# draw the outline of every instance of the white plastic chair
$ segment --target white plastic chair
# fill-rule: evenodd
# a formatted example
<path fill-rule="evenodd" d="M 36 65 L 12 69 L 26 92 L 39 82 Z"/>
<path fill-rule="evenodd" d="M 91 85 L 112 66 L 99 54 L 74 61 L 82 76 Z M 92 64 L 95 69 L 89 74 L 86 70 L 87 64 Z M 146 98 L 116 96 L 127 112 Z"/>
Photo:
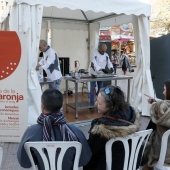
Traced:
<path fill-rule="evenodd" d="M 167 130 L 163 135 L 162 137 L 161 146 L 160 154 L 159 159 L 155 166 L 154 165 L 154 170 L 170 170 L 170 165 L 168 166 L 164 165 L 164 164 L 166 153 L 167 148 L 168 140 L 170 134 L 170 130 Z"/>
<path fill-rule="evenodd" d="M 3 150 L 0 146 L 0 167 L 1 167 L 3 155 Z"/>
<path fill-rule="evenodd" d="M 112 144 L 116 141 L 120 141 L 124 145 L 125 151 L 124 166 L 123 170 L 136 170 L 137 159 L 138 157 L 139 151 L 143 143 L 145 141 L 142 153 L 143 156 L 143 152 L 145 148 L 147 142 L 152 131 L 152 129 L 150 129 L 148 130 L 140 131 L 130 135 L 124 138 L 123 137 L 119 137 L 111 139 L 106 143 L 106 148 L 105 146 L 106 154 L 106 170 L 111 170 L 112 168 Z M 128 150 L 130 150 L 128 141 L 130 140 L 131 138 L 131 152 Z"/>
<path fill-rule="evenodd" d="M 30 160 L 32 165 L 33 170 L 37 170 L 35 163 L 34 163 L 32 155 L 30 150 L 31 148 L 35 148 L 39 153 L 42 159 L 44 164 L 45 170 L 56 170 L 56 152 L 57 148 L 59 148 L 61 149 L 58 156 L 57 163 L 57 168 L 58 170 L 62 170 L 62 163 L 64 155 L 68 148 L 73 147 L 75 148 L 76 154 L 75 152 L 75 157 L 74 161 L 73 170 L 78 170 L 78 168 L 79 160 L 82 148 L 82 144 L 78 142 L 74 141 L 68 142 L 70 141 L 58 141 L 54 142 L 50 141 L 51 142 L 26 142 L 24 146 Z M 45 148 L 48 154 L 49 160 L 49 162 L 45 152 L 44 154 L 44 150 Z"/>

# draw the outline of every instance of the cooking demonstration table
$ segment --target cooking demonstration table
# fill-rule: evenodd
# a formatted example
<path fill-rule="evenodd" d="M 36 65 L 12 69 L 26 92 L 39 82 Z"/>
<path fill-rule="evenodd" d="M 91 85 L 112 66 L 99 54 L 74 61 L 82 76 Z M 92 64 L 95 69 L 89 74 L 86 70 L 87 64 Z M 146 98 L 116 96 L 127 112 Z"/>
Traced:
<path fill-rule="evenodd" d="M 77 78 L 69 76 L 65 76 L 64 78 L 66 82 L 66 111 L 68 111 L 67 107 L 69 106 L 70 107 L 74 109 L 75 109 L 75 117 L 78 118 L 78 110 L 89 108 L 93 108 L 97 106 L 90 106 L 90 102 L 78 102 L 78 83 L 88 82 L 105 81 L 109 81 L 114 80 L 115 82 L 115 86 L 117 86 L 117 80 L 128 80 L 127 97 L 127 101 L 129 104 L 130 92 L 130 80 L 134 77 L 123 75 L 117 76 L 111 75 L 113 74 L 109 75 L 105 74 L 107 75 L 98 75 L 91 77 L 93 76 L 89 76 L 81 77 Z M 68 81 L 73 82 L 74 82 L 75 86 L 75 102 L 73 103 L 69 103 L 68 100 Z"/>
<path fill-rule="evenodd" d="M 42 89 L 43 85 L 49 84 L 48 85 L 53 83 L 53 81 L 52 81 L 47 78 L 41 78 L 43 79 L 39 79 L 39 82 Z"/>

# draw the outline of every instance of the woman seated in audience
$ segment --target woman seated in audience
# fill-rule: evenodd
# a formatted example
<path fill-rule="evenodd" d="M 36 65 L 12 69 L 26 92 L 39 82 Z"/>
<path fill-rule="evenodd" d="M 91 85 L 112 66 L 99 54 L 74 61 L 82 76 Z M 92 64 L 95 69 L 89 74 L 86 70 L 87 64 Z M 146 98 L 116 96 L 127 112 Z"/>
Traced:
<path fill-rule="evenodd" d="M 139 114 L 136 114 L 133 108 L 126 103 L 124 94 L 119 87 L 109 86 L 105 87 L 107 88 L 102 88 L 99 93 L 97 99 L 96 103 L 98 111 L 101 115 L 101 118 L 97 118 L 92 121 L 90 131 L 89 130 L 90 135 L 88 140 L 92 153 L 92 157 L 90 161 L 86 167 L 83 168 L 86 170 L 106 170 L 106 163 L 105 146 L 106 142 L 112 138 L 119 137 L 124 137 L 129 135 L 137 131 L 139 126 L 138 117 L 139 119 Z M 123 170 L 124 160 L 124 150 L 123 146 L 121 142 L 116 142 L 113 144 L 112 165 L 112 170 Z"/>
<path fill-rule="evenodd" d="M 145 150 L 143 162 L 142 164 L 147 164 L 144 166 L 144 170 L 151 170 L 154 164 L 158 161 L 160 152 L 162 136 L 166 130 L 170 129 L 170 80 L 168 80 L 164 82 L 164 91 L 163 89 L 164 100 L 162 100 L 156 101 L 155 99 L 151 98 L 148 99 L 148 103 L 152 104 L 151 107 L 151 120 L 147 128 L 147 129 L 151 129 L 152 128 L 154 130 L 152 134 L 151 135 L 148 145 Z M 168 145 L 167 152 L 165 160 L 165 163 L 170 164 L 170 139 L 168 143 Z"/>

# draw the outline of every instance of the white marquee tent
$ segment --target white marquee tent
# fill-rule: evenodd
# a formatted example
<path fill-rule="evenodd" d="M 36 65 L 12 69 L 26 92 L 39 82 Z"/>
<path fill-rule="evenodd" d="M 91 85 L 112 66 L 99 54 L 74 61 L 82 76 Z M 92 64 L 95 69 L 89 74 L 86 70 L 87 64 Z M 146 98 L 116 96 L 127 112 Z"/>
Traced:
<path fill-rule="evenodd" d="M 154 93 L 150 71 L 150 54 L 149 31 L 149 27 L 150 5 L 142 3 L 136 0 L 122 0 L 124 1 L 116 0 L 42 0 L 15 0 L 9 4 L 10 10 L 8 8 L 1 19 L 0 29 L 6 29 L 7 23 L 9 20 L 9 30 L 20 32 L 27 35 L 27 45 L 28 73 L 28 110 L 29 118 L 28 123 L 32 124 L 36 122 L 36 119 L 40 112 L 40 100 L 41 92 L 36 73 L 35 68 L 37 61 L 36 55 L 38 55 L 41 30 L 43 31 L 43 22 L 46 20 L 48 32 L 46 38 L 50 43 L 51 35 L 50 33 L 52 20 L 56 23 L 51 27 L 59 26 L 63 20 L 68 27 L 67 30 L 71 29 L 72 26 L 79 25 L 79 28 L 84 29 L 81 25 L 86 25 L 87 32 L 87 36 L 84 37 L 88 43 L 84 44 L 86 47 L 81 46 L 82 52 L 89 45 L 88 51 L 85 56 L 88 63 L 90 57 L 89 53 L 96 48 L 98 43 L 98 32 L 100 27 L 112 26 L 130 22 L 133 24 L 135 45 L 135 49 L 137 60 L 137 71 L 133 80 L 133 84 L 131 96 L 131 104 L 142 112 L 143 115 L 150 115 L 149 110 L 149 106 L 146 99 L 143 94 L 145 93 L 154 97 Z M 77 43 L 73 40 L 72 38 L 72 43 Z M 74 49 L 73 51 L 77 51 L 79 49 Z M 8 17 L 8 10 L 10 15 Z M 68 24 L 69 22 L 73 23 Z"/>

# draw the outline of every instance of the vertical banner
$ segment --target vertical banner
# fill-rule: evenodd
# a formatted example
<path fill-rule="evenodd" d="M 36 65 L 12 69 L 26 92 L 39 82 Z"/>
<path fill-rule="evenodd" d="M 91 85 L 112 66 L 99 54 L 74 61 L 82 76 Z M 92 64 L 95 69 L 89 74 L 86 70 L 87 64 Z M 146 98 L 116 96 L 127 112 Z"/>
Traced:
<path fill-rule="evenodd" d="M 17 32 L 11 31 L 0 31 L 0 142 L 19 142 L 24 132 L 27 127 L 28 122 L 27 95 L 27 66 L 26 39 L 26 35 L 20 34 L 15 33 Z"/>

